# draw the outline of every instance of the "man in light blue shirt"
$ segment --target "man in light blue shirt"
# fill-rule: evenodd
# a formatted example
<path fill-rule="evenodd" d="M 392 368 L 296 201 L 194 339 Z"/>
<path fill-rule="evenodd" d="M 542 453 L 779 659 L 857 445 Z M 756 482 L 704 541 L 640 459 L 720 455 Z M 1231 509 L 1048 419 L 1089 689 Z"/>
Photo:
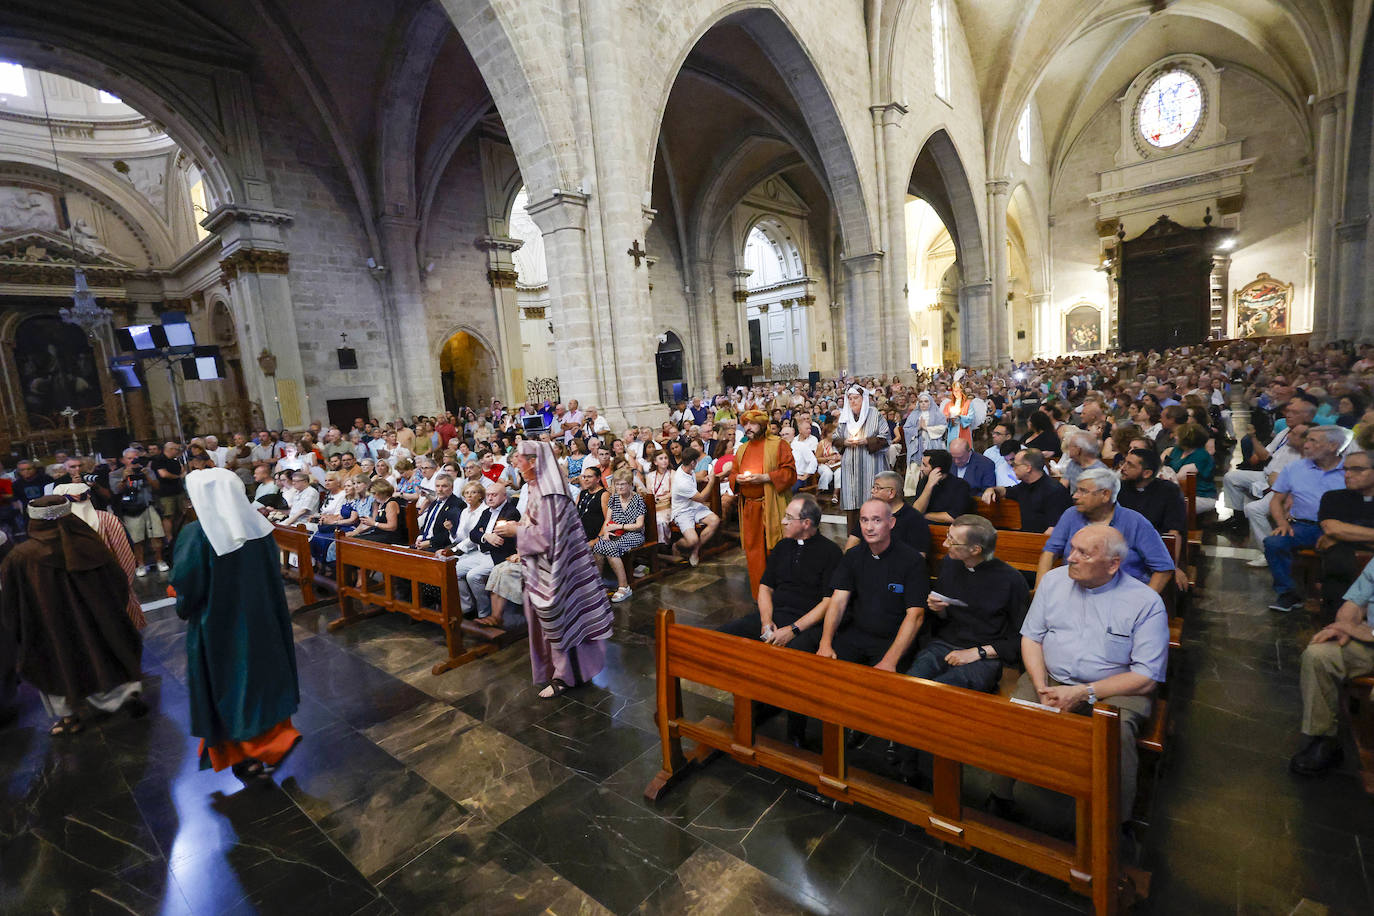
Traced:
<path fill-rule="evenodd" d="M 1298 775 L 1319 776 L 1341 763 L 1343 755 L 1337 735 L 1338 707 L 1343 684 L 1353 678 L 1374 673 L 1374 562 L 1370 562 L 1347 592 L 1333 623 L 1316 633 L 1301 656 L 1300 683 L 1303 711 L 1301 730 L 1304 737 L 1303 747 L 1290 759 L 1290 770 Z"/>
<path fill-rule="evenodd" d="M 1141 514 L 1116 504 L 1120 481 L 1116 474 L 1105 468 L 1093 468 L 1082 472 L 1073 492 L 1075 508 L 1065 511 L 1054 528 L 1046 544 L 1038 565 L 1038 581 L 1042 581 L 1050 571 L 1056 558 L 1066 557 L 1072 540 L 1079 530 L 1091 525 L 1107 525 L 1121 533 L 1129 549 L 1120 567 L 1123 573 L 1148 585 L 1160 594 L 1173 576 L 1175 565 L 1159 534 Z"/>
<path fill-rule="evenodd" d="M 1011 464 L 1006 456 L 1001 451 L 1005 443 L 1012 442 L 1016 451 L 1020 451 L 1019 444 L 1014 441 L 1011 427 L 1008 423 L 999 422 L 994 426 L 991 436 L 993 444 L 983 451 L 983 455 L 993 462 L 996 479 L 996 486 L 1011 488 L 1019 483 Z"/>
<path fill-rule="evenodd" d="M 1169 636 L 1167 612 L 1158 593 L 1126 573 L 1122 562 L 1130 550 L 1124 536 L 1113 527 L 1092 524 L 1074 533 L 1066 565 L 1051 571 L 1041 578 L 1021 630 L 1021 654 L 1025 669 L 1012 696 L 1061 710 L 1087 714 L 1100 699 L 1119 709 L 1121 726 L 1121 819 L 1128 820 L 1136 791 L 1137 763 L 1136 738 L 1152 713 L 1155 686 L 1166 678 Z M 990 808 L 1003 817 L 1014 813 L 1011 778 L 994 775 Z M 1027 730 L 1034 729 L 1034 712 L 1027 710 Z"/>
<path fill-rule="evenodd" d="M 1349 432 L 1338 426 L 1323 426 L 1310 429 L 1304 444 L 1304 458 L 1284 467 L 1272 486 L 1273 494 L 1269 509 L 1274 531 L 1263 542 L 1266 559 L 1272 575 L 1273 586 L 1278 595 L 1270 609 L 1287 612 L 1302 606 L 1303 598 L 1297 591 L 1291 575 L 1293 553 L 1298 549 L 1313 546 L 1322 535 L 1318 517 L 1321 498 L 1327 491 L 1345 488 L 1342 452 Z"/>

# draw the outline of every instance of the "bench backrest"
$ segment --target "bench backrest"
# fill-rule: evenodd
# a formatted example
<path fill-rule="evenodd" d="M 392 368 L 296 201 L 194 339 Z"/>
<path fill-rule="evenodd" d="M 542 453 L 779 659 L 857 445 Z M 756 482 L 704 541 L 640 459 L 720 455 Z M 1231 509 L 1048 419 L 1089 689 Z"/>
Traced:
<path fill-rule="evenodd" d="M 980 499 L 975 506 L 978 514 L 990 520 L 994 526 L 1000 530 L 1017 531 L 1021 530 L 1021 516 L 1019 504 L 1016 500 L 1004 497 L 990 504 L 983 503 Z"/>
<path fill-rule="evenodd" d="M 1196 501 L 1197 497 L 1197 483 L 1196 474 L 1180 475 L 1177 480 L 1184 498 L 1186 510 L 1186 523 L 1187 533 L 1198 530 Z"/>
<path fill-rule="evenodd" d="M 313 558 L 309 549 L 310 533 L 303 525 L 289 527 L 279 524 L 273 524 L 273 539 L 280 550 L 293 554 L 297 559 L 297 583 L 302 595 L 303 604 L 311 604 L 315 603 Z"/>
<path fill-rule="evenodd" d="M 999 529 L 997 542 L 994 555 L 1018 570 L 1034 572 L 1038 569 L 1039 559 L 1050 536 L 1041 532 L 1025 532 Z M 951 526 L 939 525 L 930 525 L 932 548 L 930 558 L 932 571 L 938 571 L 939 564 L 948 554 L 944 541 Z"/>
<path fill-rule="evenodd" d="M 341 597 L 355 597 L 369 603 L 396 610 L 406 608 L 418 611 L 422 608 L 421 584 L 434 586 L 440 590 L 439 610 L 441 614 L 448 608 L 458 608 L 458 596 L 455 569 L 457 558 L 395 545 L 381 544 L 358 538 L 339 537 L 335 540 L 338 593 Z M 398 598 L 393 585 L 396 579 L 409 581 L 411 586 L 409 598 Z M 367 573 L 381 573 L 380 591 Z M 356 570 L 363 570 L 361 589 L 355 585 Z"/>

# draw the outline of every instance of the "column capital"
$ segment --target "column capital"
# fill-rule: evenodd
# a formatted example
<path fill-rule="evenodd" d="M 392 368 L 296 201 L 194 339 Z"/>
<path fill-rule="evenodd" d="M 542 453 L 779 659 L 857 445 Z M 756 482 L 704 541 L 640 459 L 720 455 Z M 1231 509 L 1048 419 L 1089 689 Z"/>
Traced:
<path fill-rule="evenodd" d="M 476 247 L 485 251 L 497 251 L 514 252 L 520 249 L 524 244 L 523 240 L 508 237 L 496 236 L 481 236 L 476 241 Z"/>
<path fill-rule="evenodd" d="M 567 229 L 585 231 L 589 196 L 584 193 L 558 189 L 554 189 L 549 196 L 527 203 L 526 210 L 544 235 Z"/>
<path fill-rule="evenodd" d="M 251 208 L 229 204 L 223 204 L 200 221 L 200 225 L 212 232 L 218 232 L 232 223 L 253 223 L 278 227 L 289 226 L 294 220 L 293 213 L 284 210 Z"/>
<path fill-rule="evenodd" d="M 885 127 L 899 125 L 904 115 L 908 113 L 909 108 L 900 102 L 890 101 L 886 103 L 873 105 L 869 109 L 874 123 Z"/>
<path fill-rule="evenodd" d="M 995 196 L 1004 196 L 1009 194 L 1011 182 L 1009 178 L 997 178 L 986 181 L 986 188 L 989 193 Z"/>
<path fill-rule="evenodd" d="M 742 282 L 752 275 L 753 271 L 750 269 L 739 268 L 728 271 L 727 275 L 738 282 Z"/>
<path fill-rule="evenodd" d="M 986 280 L 981 282 L 971 283 L 963 283 L 959 288 L 960 291 L 966 291 L 971 294 L 986 295 L 991 295 L 993 284 L 991 280 Z"/>
<path fill-rule="evenodd" d="M 1329 114 L 1339 114 L 1345 108 L 1346 94 L 1345 90 L 1338 90 L 1327 94 L 1315 100 L 1313 107 L 1315 112 L 1319 117 Z"/>
<path fill-rule="evenodd" d="M 884 251 L 879 250 L 840 258 L 846 268 L 855 273 L 860 273 L 879 270 L 883 259 L 886 255 Z"/>

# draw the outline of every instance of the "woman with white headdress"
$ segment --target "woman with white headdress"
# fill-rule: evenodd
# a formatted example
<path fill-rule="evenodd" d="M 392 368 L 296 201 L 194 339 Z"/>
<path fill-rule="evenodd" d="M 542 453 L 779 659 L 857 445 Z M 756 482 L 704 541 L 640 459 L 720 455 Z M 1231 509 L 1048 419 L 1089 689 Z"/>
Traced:
<path fill-rule="evenodd" d="M 842 456 L 840 492 L 840 505 L 850 516 L 850 526 L 856 521 L 859 508 L 868 497 L 876 474 L 888 469 L 886 450 L 889 442 L 881 431 L 879 412 L 870 402 L 868 390 L 854 384 L 847 391 L 845 405 L 840 411 L 837 425 L 833 437 L 833 443 Z"/>
<path fill-rule="evenodd" d="M 126 611 L 131 621 L 137 629 L 142 630 L 147 624 L 141 605 L 133 589 L 136 567 L 128 536 L 119 518 L 109 512 L 97 510 L 90 498 L 90 488 L 85 482 L 79 481 L 74 483 L 60 484 L 54 488 L 53 494 L 63 496 L 72 504 L 71 513 L 89 526 L 97 533 L 123 569 L 129 584 L 129 595 Z"/>
<path fill-rule="evenodd" d="M 947 424 L 946 418 L 930 393 L 926 391 L 918 395 L 915 406 L 908 415 L 903 425 L 907 447 L 907 469 L 919 468 L 922 457 L 926 450 L 943 448 Z"/>
<path fill-rule="evenodd" d="M 177 595 L 177 614 L 188 622 L 186 640 L 192 735 L 201 737 L 200 768 L 230 768 L 243 781 L 267 775 L 302 737 L 290 720 L 300 704 L 293 634 L 271 524 L 250 506 L 240 480 L 231 471 L 213 468 L 195 471 L 186 476 L 186 489 L 198 520 L 185 525 L 177 539 L 171 583 Z"/>

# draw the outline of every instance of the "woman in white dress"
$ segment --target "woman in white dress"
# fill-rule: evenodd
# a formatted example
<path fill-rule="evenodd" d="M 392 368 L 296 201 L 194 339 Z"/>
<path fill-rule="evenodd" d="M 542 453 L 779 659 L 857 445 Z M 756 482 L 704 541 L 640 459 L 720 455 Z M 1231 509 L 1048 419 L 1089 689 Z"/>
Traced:
<path fill-rule="evenodd" d="M 868 391 L 855 384 L 848 389 L 845 406 L 841 411 L 832 442 L 842 456 L 842 471 L 840 487 L 840 507 L 848 514 L 850 528 L 856 522 L 858 511 L 868 497 L 876 474 L 888 469 L 886 449 L 889 443 L 881 433 L 879 412 L 870 402 Z"/>

